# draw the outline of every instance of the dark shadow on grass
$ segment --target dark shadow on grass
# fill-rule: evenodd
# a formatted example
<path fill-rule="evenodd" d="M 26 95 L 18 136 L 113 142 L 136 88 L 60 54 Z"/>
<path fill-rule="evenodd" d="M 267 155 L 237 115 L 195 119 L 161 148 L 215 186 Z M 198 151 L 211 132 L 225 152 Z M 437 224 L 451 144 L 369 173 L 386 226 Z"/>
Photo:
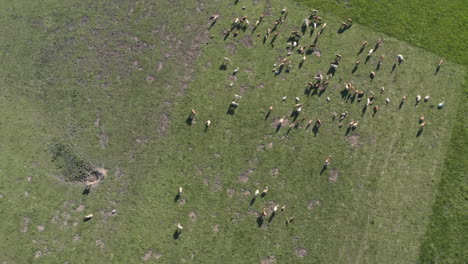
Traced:
<path fill-rule="evenodd" d="M 434 75 L 437 75 L 440 70 L 440 65 L 438 65 L 435 71 Z"/>
<path fill-rule="evenodd" d="M 83 222 L 87 222 L 91 220 L 91 218 L 85 218 L 84 217 Z"/>
<path fill-rule="evenodd" d="M 256 200 L 256 197 L 253 197 L 250 202 L 249 204 L 250 204 L 251 207 L 255 202 Z"/>
<path fill-rule="evenodd" d="M 193 123 L 193 119 L 194 121 L 193 115 L 190 114 L 186 120 L 186 124 L 188 125 L 192 125 Z"/>
<path fill-rule="evenodd" d="M 215 25 L 217 21 L 215 21 L 217 20 L 213 21 L 210 25 L 208 29 L 209 30 Z"/>
<path fill-rule="evenodd" d="M 348 127 L 345 133 L 345 137 L 346 136 L 351 132 L 351 127 Z"/>
<path fill-rule="evenodd" d="M 357 70 L 359 66 L 357 65 L 355 65 L 352 71 L 352 74 L 354 74 Z"/>
<path fill-rule="evenodd" d="M 418 137 L 422 134 L 423 130 L 424 129 L 420 128 L 417 133 L 416 136 L 417 137 Z"/>
<path fill-rule="evenodd" d="M 257 217 L 257 220 L 256 220 L 258 227 L 261 227 L 263 225 L 264 219 L 262 216 Z"/>
<path fill-rule="evenodd" d="M 314 137 L 316 137 L 319 131 L 320 126 L 316 125 L 315 125 L 312 130 L 314 134 Z"/>
<path fill-rule="evenodd" d="M 181 195 L 179 194 L 177 194 L 174 199 L 174 202 L 177 202 L 181 197 Z"/>
<path fill-rule="evenodd" d="M 358 52 L 357 55 L 361 54 L 364 50 L 365 48 L 365 46 L 362 46 Z"/>
<path fill-rule="evenodd" d="M 268 111 L 266 115 L 265 116 L 265 121 L 270 117 L 271 111 Z"/>
<path fill-rule="evenodd" d="M 87 185 L 84 190 L 83 189 L 82 195 L 88 195 L 89 194 L 91 189 L 91 185 Z"/>
<path fill-rule="evenodd" d="M 276 127 L 276 133 L 278 133 L 282 126 L 282 125 L 280 122 Z"/>
<path fill-rule="evenodd" d="M 321 168 L 320 175 L 321 175 L 327 170 L 327 166 L 325 165 L 323 165 L 322 170 Z"/>
<path fill-rule="evenodd" d="M 342 97 L 342 99 L 346 99 L 348 97 L 349 93 L 350 92 L 346 89 L 343 89 L 340 93 Z"/>
<path fill-rule="evenodd" d="M 403 108 L 404 102 L 405 101 L 401 101 L 399 105 L 398 110 L 401 110 L 402 106 Z"/>
<path fill-rule="evenodd" d="M 223 71 L 227 70 L 227 66 L 225 64 L 221 64 L 219 68 L 219 70 L 225 70 Z"/>
<path fill-rule="evenodd" d="M 395 70 L 397 65 L 396 64 L 395 62 L 392 67 L 391 73 L 393 73 Z"/>
<path fill-rule="evenodd" d="M 268 224 L 269 222 L 270 224 L 276 215 L 275 211 L 274 213 L 273 211 L 272 213 L 268 220 Z"/>
<path fill-rule="evenodd" d="M 226 114 L 230 115 L 234 115 L 235 113 L 235 108 L 231 107 L 229 107 L 226 113 Z"/>
<path fill-rule="evenodd" d="M 367 109 L 367 105 L 363 105 L 365 106 L 363 107 L 361 113 L 361 117 L 364 116 L 365 112 L 366 114 Z"/>
<path fill-rule="evenodd" d="M 173 239 L 175 240 L 179 239 L 181 233 L 177 230 L 173 233 Z"/>
<path fill-rule="evenodd" d="M 369 54 L 368 56 L 366 56 L 365 63 L 366 65 L 369 60 L 371 56 Z"/>

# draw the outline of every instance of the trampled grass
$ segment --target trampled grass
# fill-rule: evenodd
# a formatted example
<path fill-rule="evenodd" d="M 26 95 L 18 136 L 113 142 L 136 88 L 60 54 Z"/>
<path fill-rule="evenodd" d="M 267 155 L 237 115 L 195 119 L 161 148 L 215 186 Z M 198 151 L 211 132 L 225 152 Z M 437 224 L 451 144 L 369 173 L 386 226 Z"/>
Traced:
<path fill-rule="evenodd" d="M 289 14 L 273 47 L 262 43 L 263 34 L 278 16 L 285 3 L 279 1 L 252 3 L 207 3 L 195 5 L 188 3 L 121 3 L 117 5 L 50 1 L 48 9 L 11 7 L 18 14 L 4 18 L 11 26 L 8 39 L 1 44 L 9 51 L 2 57 L 11 67 L 2 66 L 4 94 L 2 98 L 2 133 L 2 186 L 0 190 L 4 224 L 0 230 L 4 238 L 0 259 L 11 262 L 141 262 L 145 256 L 169 263 L 185 261 L 203 263 L 264 261 L 318 263 L 407 263 L 416 261 L 429 219 L 461 93 L 464 69 L 449 61 L 434 75 L 439 56 L 356 24 L 342 34 L 336 33 L 340 20 L 329 14 L 322 15 L 328 25 L 318 44 L 321 56 L 309 55 L 301 70 L 297 66 L 301 56 L 292 54 L 293 70 L 274 76 L 270 69 L 286 52 L 286 36 L 290 30 L 298 29 L 308 12 L 288 2 Z M 61 172 L 51 160 L 51 145 L 64 140 L 76 154 L 91 164 L 109 169 L 108 176 L 87 196 L 82 195 L 82 185 L 64 182 Z M 337 52 L 344 56 L 337 72 L 323 95 L 304 95 L 306 84 L 320 71 L 325 72 Z M 361 116 L 364 102 L 343 98 L 344 82 L 350 81 L 368 94 L 374 90 L 380 110 L 373 118 L 371 108 Z M 260 13 L 268 13 L 264 22 L 253 35 L 250 29 L 224 41 L 222 33 L 238 15 L 249 15 L 252 24 Z M 276 133 L 273 121 L 290 114 L 296 95 L 305 106 L 298 119 L 306 118 L 299 129 L 283 127 Z M 270 208 L 275 204 L 286 205 L 286 210 L 259 227 L 255 219 L 263 207 Z M 346 126 L 340 129 L 332 118 L 332 112 L 350 112 L 344 121 L 359 120 L 359 127 L 345 136 Z M 365 53 L 356 55 L 363 39 L 374 45 L 379 37 L 385 42 L 365 65 Z M 221 13 L 221 20 L 206 34 L 198 34 L 207 25 L 202 19 L 215 12 Z M 324 122 L 315 137 L 311 129 L 305 131 L 306 121 L 319 118 Z M 235 93 L 243 96 L 233 116 L 225 113 Z M 269 193 L 249 206 L 254 190 L 270 187 Z M 369 75 L 382 53 L 386 59 L 372 82 Z M 422 113 L 429 124 L 417 138 L 418 118 Z M 402 53 L 407 59 L 391 73 L 394 55 Z M 185 122 L 191 108 L 197 110 L 196 123 L 189 126 Z M 416 106 L 414 99 L 417 94 L 432 96 L 430 101 Z M 174 241 L 173 234 L 177 221 L 185 227 L 181 237 Z M 226 71 L 218 69 L 225 55 L 233 60 Z M 320 175 L 324 159 L 332 154 L 332 164 Z M 173 202 L 178 186 L 184 186 L 182 200 Z M 90 222 L 82 222 L 83 215 L 94 212 L 95 217 Z M 78 9 L 73 18 L 67 17 L 69 5 Z M 405 93 L 409 99 L 399 111 L 398 104 Z M 306 35 L 300 40 L 301 45 L 310 43 L 314 39 Z M 363 61 L 355 73 L 351 73 L 356 59 Z M 266 121 L 264 117 L 271 103 L 275 108 Z M 288 227 L 283 223 L 291 215 L 296 219 Z M 439 101 L 446 101 L 443 110 L 436 109 Z M 231 72 L 238 65 L 241 69 L 235 78 Z M 213 121 L 205 133 L 204 121 Z M 333 171 L 337 182 L 328 181 Z M 384 103 L 386 96 L 392 100 L 388 106 Z M 386 93 L 378 94 L 383 85 Z"/>

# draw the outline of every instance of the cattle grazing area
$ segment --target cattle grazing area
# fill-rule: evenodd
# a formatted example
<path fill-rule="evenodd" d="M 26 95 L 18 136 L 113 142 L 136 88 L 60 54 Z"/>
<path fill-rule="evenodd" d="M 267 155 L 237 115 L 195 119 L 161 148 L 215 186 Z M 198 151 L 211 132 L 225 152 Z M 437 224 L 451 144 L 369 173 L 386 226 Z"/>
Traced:
<path fill-rule="evenodd" d="M 426 31 L 427 24 L 409 25 L 415 12 L 425 17 L 433 11 L 400 9 L 386 4 L 373 10 L 362 1 L 354 5 L 319 1 L 240 0 L 226 1 L 41 1 L 9 2 L 0 10 L 2 26 L 0 80 L 1 137 L 0 142 L 0 210 L 3 214 L 0 230 L 0 263 L 154 263 L 463 263 L 466 180 L 466 130 L 464 124 L 466 101 L 466 66 L 461 54 L 466 50 L 462 41 L 429 34 L 444 32 L 453 37 L 452 21 L 444 15 L 439 20 L 451 22 Z M 400 25 L 385 15 L 377 16 L 383 7 L 391 14 L 399 14 Z M 453 11 L 456 19 L 464 10 Z"/>

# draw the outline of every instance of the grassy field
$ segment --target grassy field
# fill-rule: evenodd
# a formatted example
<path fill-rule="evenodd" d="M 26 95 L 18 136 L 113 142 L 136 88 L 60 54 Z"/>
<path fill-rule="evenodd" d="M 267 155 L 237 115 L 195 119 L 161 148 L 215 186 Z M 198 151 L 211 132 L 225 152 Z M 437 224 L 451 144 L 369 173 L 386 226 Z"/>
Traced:
<path fill-rule="evenodd" d="M 338 15 L 344 19 L 351 17 L 355 20 L 372 28 L 387 33 L 412 44 L 423 47 L 453 61 L 467 65 L 466 56 L 462 55 L 466 52 L 467 36 L 466 32 L 459 33 L 457 29 L 467 22 L 467 18 L 464 14 L 468 11 L 466 5 L 461 1 L 394 1 L 390 2 L 372 1 L 346 1 L 340 2 L 313 0 L 300 0 L 300 2 L 311 7 L 318 7 Z M 465 200 L 467 183 L 466 176 L 466 162 L 464 158 L 467 154 L 465 115 L 467 104 L 467 87 L 465 83 L 462 103 L 460 104 L 455 128 L 452 134 L 449 153 L 447 156 L 438 190 L 438 198 L 434 205 L 432 219 L 421 249 L 420 263 L 454 263 L 465 262 L 467 258 L 463 253 L 468 239 L 463 230 L 467 229 Z"/>
<path fill-rule="evenodd" d="M 320 56 L 310 55 L 300 70 L 298 66 L 301 56 L 296 53 L 290 57 L 294 69 L 275 76 L 271 67 L 285 56 L 288 31 L 298 29 L 308 12 L 293 2 L 268 1 L 231 3 L 227 2 L 109 2 L 48 1 L 40 4 L 31 2 L 6 3 L 0 17 L 3 25 L 1 34 L 8 37 L 2 40 L 1 118 L 0 212 L 5 216 L 1 226 L 0 260 L 9 263 L 109 262 L 135 263 L 144 261 L 214 263 L 272 263 L 412 263 L 426 259 L 420 249 L 431 221 L 432 210 L 457 114 L 462 97 L 465 69 L 449 60 L 435 76 L 435 70 L 440 56 L 357 24 L 342 34 L 337 33 L 340 19 L 328 13 L 321 14 L 328 25 L 318 43 Z M 82 175 L 63 172 L 70 168 L 82 168 L 88 166 L 108 168 L 107 177 L 88 195 L 81 195 L 84 185 L 69 181 Z M 338 70 L 323 94 L 305 95 L 306 84 L 320 71 L 325 73 L 336 52 L 344 55 Z M 363 103 L 343 96 L 344 82 L 351 82 L 366 93 L 375 92 L 380 111 L 373 117 L 371 108 L 363 113 Z M 267 13 L 265 20 L 252 35 L 250 28 L 224 40 L 222 33 L 237 16 L 248 15 L 252 24 L 261 13 Z M 271 26 L 285 5 L 289 12 L 275 45 L 261 42 L 266 29 Z M 306 120 L 296 129 L 285 125 L 276 132 L 275 121 L 284 116 L 292 123 L 290 115 L 296 95 L 305 106 L 297 121 Z M 331 117 L 333 112 L 349 111 L 345 121 L 359 120 L 359 128 L 346 134 Z M 264 206 L 270 211 L 275 204 L 286 205 L 286 210 L 258 225 L 257 216 Z M 306 132 L 306 121 L 319 118 L 324 122 L 315 135 L 311 128 Z M 233 116 L 226 113 L 235 93 L 242 96 Z M 270 187 L 267 197 L 259 198 L 250 206 L 254 190 Z M 385 43 L 364 63 L 367 52 L 380 37 Z M 385 61 L 372 82 L 369 76 L 370 71 L 375 71 L 379 55 L 385 55 Z M 217 11 L 221 20 L 208 31 L 208 16 Z M 407 59 L 392 72 L 394 56 L 401 53 Z M 417 138 L 420 114 L 426 117 L 428 125 Z M 188 126 L 186 120 L 191 108 L 197 111 L 196 122 Z M 429 102 L 415 105 L 416 94 L 432 96 Z M 301 37 L 300 45 L 311 44 L 316 32 Z M 179 221 L 185 228 L 177 240 L 172 236 Z M 233 59 L 226 70 L 219 70 L 224 56 Z M 173 202 L 178 186 L 185 187 L 181 200 Z M 321 173 L 324 159 L 332 154 L 332 164 Z M 357 54 L 364 39 L 370 43 L 363 53 Z M 92 221 L 82 223 L 83 215 L 94 213 Z M 409 98 L 402 108 L 397 108 L 404 94 Z M 284 221 L 292 215 L 296 220 L 287 227 Z M 206 132 L 204 124 L 208 118 L 213 123 Z M 354 61 L 363 61 L 353 74 Z M 437 104 L 445 100 L 445 107 L 438 111 Z M 241 68 L 236 76 L 231 73 L 236 66 Z M 275 109 L 265 118 L 271 103 Z M 380 95 L 382 85 L 386 92 Z"/>

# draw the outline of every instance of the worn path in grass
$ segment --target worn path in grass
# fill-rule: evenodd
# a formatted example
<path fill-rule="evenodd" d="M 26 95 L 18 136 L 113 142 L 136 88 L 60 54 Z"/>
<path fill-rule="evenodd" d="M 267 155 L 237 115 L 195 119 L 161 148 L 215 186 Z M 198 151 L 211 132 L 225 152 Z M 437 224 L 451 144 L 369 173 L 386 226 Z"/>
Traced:
<path fill-rule="evenodd" d="M 5 116 L 2 122 L 17 124 L 23 128 L 19 134 L 9 129 L 2 145 L 9 146 L 9 142 L 24 134 L 28 144 L 16 158 L 2 158 L 9 164 L 4 172 L 18 177 L 8 177 L 2 188 L 3 200 L 14 206 L 1 233 L 21 233 L 8 239 L 2 258 L 19 262 L 30 261 L 57 262 L 78 260 L 135 262 L 150 258 L 168 262 L 281 262 L 327 263 L 358 262 L 362 263 L 415 262 L 428 219 L 439 174 L 437 170 L 444 158 L 456 108 L 463 69 L 449 61 L 435 77 L 434 70 L 439 57 L 387 36 L 356 25 L 343 34 L 336 33 L 340 21 L 329 14 L 322 15 L 329 24 L 319 42 L 320 57 L 309 55 L 301 70 L 296 66 L 301 56 L 291 55 L 294 68 L 275 77 L 271 71 L 272 65 L 286 54 L 286 33 L 299 27 L 307 13 L 292 3 L 288 4 L 289 14 L 274 47 L 262 43 L 263 34 L 278 16 L 285 2 L 269 1 L 256 4 L 251 2 L 236 5 L 222 3 L 193 6 L 184 12 L 199 12 L 203 17 L 217 10 L 223 16 L 202 40 L 212 37 L 194 66 L 193 79 L 181 67 L 184 59 L 176 56 L 171 63 L 159 60 L 183 44 L 181 54 L 189 54 L 192 42 L 179 36 L 186 34 L 197 43 L 203 43 L 187 28 L 181 29 L 177 18 L 156 15 L 176 13 L 177 5 L 168 3 L 162 6 L 175 12 L 159 13 L 160 8 L 139 4 L 90 7 L 109 15 L 82 33 L 85 37 L 76 49 L 67 50 L 68 45 L 60 45 L 67 23 L 54 19 L 60 16 L 60 3 L 49 13 L 51 18 L 37 24 L 53 29 L 54 33 L 32 35 L 45 47 L 32 53 L 31 70 L 1 68 L 12 77 L 3 83 L 12 98 L 33 94 L 33 100 L 15 101 L 29 111 L 17 109 L 8 96 L 2 97 Z M 72 152 L 91 163 L 109 168 L 109 177 L 87 196 L 81 196 L 81 187 L 56 181 L 65 177 L 49 159 L 49 145 L 57 139 L 70 145 Z M 323 95 L 304 95 L 306 85 L 318 71 L 326 71 L 336 52 L 344 55 L 338 71 Z M 371 109 L 361 116 L 363 103 L 341 98 L 345 81 L 351 81 L 360 89 L 375 92 L 380 110 L 373 118 Z M 222 33 L 237 16 L 247 14 L 252 24 L 260 13 L 268 13 L 264 23 L 251 35 L 251 29 L 223 40 Z M 283 116 L 289 117 L 296 95 L 304 105 L 302 116 L 307 118 L 298 129 L 283 127 L 276 133 L 273 123 Z M 356 55 L 364 38 L 374 45 L 378 38 L 384 38 L 384 44 L 355 74 L 351 74 L 356 59 L 364 61 L 366 52 Z M 359 128 L 345 136 L 346 127 L 339 130 L 330 113 L 347 111 L 350 115 L 344 120 L 359 119 Z M 258 227 L 256 217 L 264 206 L 269 210 L 276 204 L 286 204 L 286 210 Z M 11 39 L 9 62 L 28 48 L 20 45 L 13 49 L 15 43 L 29 43 L 25 32 L 22 40 Z M 305 121 L 318 118 L 325 122 L 314 137 L 312 129 L 305 131 Z M 241 94 L 240 106 L 232 116 L 225 113 L 234 94 Z M 271 188 L 269 194 L 249 205 L 254 189 L 263 189 L 266 184 Z M 387 57 L 373 82 L 369 75 L 381 53 Z M 391 74 L 394 54 L 404 53 L 406 61 Z M 429 124 L 417 139 L 418 117 L 425 114 Z M 196 123 L 190 126 L 184 123 L 191 108 L 197 109 Z M 429 102 L 414 106 L 414 97 L 418 94 L 432 96 Z M 178 240 L 172 239 L 176 222 L 181 222 L 185 229 Z M 225 55 L 233 59 L 226 72 L 218 69 Z M 175 19 L 165 28 L 175 36 L 159 35 L 166 19 Z M 330 168 L 320 174 L 324 159 L 329 155 L 333 156 Z M 89 212 L 96 215 L 92 221 L 81 224 L 81 217 Z M 178 186 L 185 187 L 181 200 L 173 202 Z M 397 110 L 399 101 L 405 93 L 410 97 L 401 110 Z M 273 102 L 275 109 L 265 122 L 266 111 Z M 441 99 L 447 102 L 443 110 L 437 110 L 436 106 Z M 204 133 L 204 121 L 212 119 L 212 126 Z M 295 215 L 295 221 L 286 228 L 284 220 Z M 75 72 L 79 67 L 69 61 L 83 62 L 82 72 Z M 241 68 L 237 76 L 230 74 L 237 65 Z M 378 95 L 381 86 L 387 87 L 384 95 Z M 113 207 L 119 209 L 116 215 L 108 214 Z M 313 38 L 306 37 L 299 44 L 309 43 Z M 49 117 L 39 119 L 40 113 L 48 113 Z M 392 100 L 387 107 L 384 102 L 387 96 Z M 77 21 L 88 21 L 78 14 Z"/>

